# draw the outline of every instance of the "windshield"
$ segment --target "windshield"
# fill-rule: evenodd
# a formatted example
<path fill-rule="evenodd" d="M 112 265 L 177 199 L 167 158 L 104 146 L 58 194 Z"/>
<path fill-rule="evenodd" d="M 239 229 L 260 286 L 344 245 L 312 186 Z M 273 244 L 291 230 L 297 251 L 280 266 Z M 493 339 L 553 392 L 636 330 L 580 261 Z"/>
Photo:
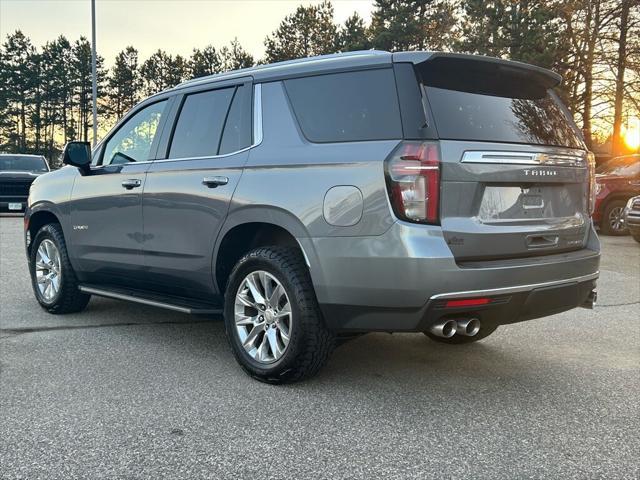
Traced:
<path fill-rule="evenodd" d="M 31 156 L 21 156 L 19 155 L 11 156 L 4 155 L 0 157 L 0 171 L 12 171 L 41 173 L 48 172 L 47 165 L 43 157 Z"/>
<path fill-rule="evenodd" d="M 632 176 L 640 174 L 640 157 L 634 156 L 629 157 L 621 157 L 615 158 L 605 163 L 597 168 L 596 173 L 605 175 L 622 176 Z"/>

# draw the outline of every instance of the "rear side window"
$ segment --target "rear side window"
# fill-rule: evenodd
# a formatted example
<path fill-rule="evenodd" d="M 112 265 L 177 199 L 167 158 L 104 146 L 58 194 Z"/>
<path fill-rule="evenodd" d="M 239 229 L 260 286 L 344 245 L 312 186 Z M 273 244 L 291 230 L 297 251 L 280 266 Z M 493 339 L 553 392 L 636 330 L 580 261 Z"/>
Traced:
<path fill-rule="evenodd" d="M 374 140 L 397 139 L 403 138 L 396 88 L 392 69 L 380 69 L 355 72 L 323 75 L 286 80 L 285 87 L 302 131 L 306 138 L 313 142 L 340 142 Z"/>
<path fill-rule="evenodd" d="M 169 158 L 184 158 L 210 156 L 217 155 L 222 133 L 232 99 L 235 91 L 234 87 L 188 95 L 184 100 L 174 132 L 170 150 Z"/>

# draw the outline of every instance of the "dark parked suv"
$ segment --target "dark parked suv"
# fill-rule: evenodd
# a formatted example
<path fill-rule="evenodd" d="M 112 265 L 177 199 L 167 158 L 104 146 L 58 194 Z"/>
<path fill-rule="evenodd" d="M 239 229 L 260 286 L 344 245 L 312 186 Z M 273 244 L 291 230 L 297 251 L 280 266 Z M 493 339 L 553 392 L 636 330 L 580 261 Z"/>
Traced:
<path fill-rule="evenodd" d="M 190 81 L 147 99 L 131 111 L 91 153 L 87 144 L 69 143 L 63 156 L 67 167 L 38 179 L 32 189 L 25 224 L 27 250 L 35 294 L 42 307 L 55 314 L 82 310 L 93 294 L 199 314 L 223 312 L 230 345 L 240 365 L 253 377 L 275 383 L 296 380 L 317 372 L 339 339 L 369 331 L 423 332 L 438 343 L 466 344 L 488 336 L 500 326 L 594 304 L 600 245 L 591 223 L 593 159 L 553 89 L 561 78 L 552 72 L 526 64 L 476 56 L 420 52 L 359 52 L 267 65 Z"/>
<path fill-rule="evenodd" d="M 49 172 L 49 166 L 45 158 L 39 155 L 13 154 L 0 154 L 0 212 L 23 212 L 26 207 L 30 187 L 33 181 L 41 174 Z"/>

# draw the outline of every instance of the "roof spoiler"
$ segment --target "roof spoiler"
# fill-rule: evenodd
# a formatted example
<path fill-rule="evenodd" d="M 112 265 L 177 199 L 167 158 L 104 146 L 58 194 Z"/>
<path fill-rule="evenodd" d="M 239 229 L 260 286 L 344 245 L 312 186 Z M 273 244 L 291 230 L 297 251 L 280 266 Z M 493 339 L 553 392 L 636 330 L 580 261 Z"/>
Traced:
<path fill-rule="evenodd" d="M 562 81 L 562 77 L 558 74 L 550 70 L 530 64 L 487 56 L 438 52 L 422 52 L 403 52 L 393 53 L 393 62 L 410 62 L 417 65 L 426 63 L 433 64 L 432 67 L 441 67 L 447 69 L 467 71 L 471 69 L 492 67 L 497 69 L 498 71 L 514 75 L 525 75 L 531 80 L 547 88 L 552 88 L 558 85 Z"/>

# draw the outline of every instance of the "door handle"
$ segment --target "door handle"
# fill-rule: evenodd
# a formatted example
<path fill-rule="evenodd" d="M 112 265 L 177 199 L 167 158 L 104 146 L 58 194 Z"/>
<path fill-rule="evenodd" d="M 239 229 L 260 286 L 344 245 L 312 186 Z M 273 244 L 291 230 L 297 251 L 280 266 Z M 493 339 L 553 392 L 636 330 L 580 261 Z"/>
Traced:
<path fill-rule="evenodd" d="M 203 184 L 209 188 L 215 188 L 218 186 L 226 185 L 229 181 L 228 177 L 222 176 L 214 176 L 210 177 L 204 177 L 202 181 L 202 185 Z"/>
<path fill-rule="evenodd" d="M 128 190 L 130 190 L 134 188 L 140 187 L 142 183 L 140 179 L 127 179 L 123 181 L 122 181 L 121 185 Z"/>

